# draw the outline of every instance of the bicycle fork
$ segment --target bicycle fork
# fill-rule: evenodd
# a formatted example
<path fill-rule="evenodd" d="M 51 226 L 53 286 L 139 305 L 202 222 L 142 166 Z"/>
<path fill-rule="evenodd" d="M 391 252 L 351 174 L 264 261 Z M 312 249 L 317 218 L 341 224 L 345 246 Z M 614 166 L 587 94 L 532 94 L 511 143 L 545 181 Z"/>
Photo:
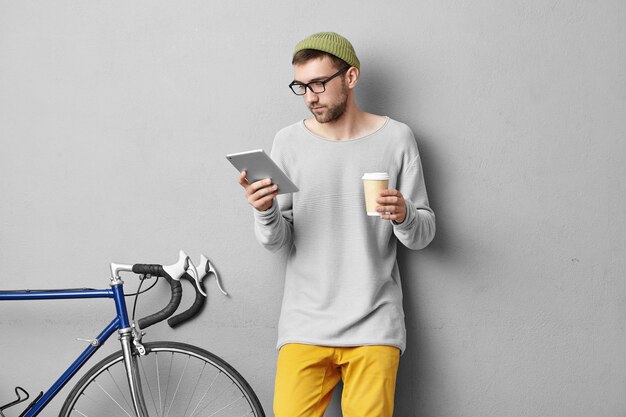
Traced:
<path fill-rule="evenodd" d="M 131 398 L 136 417 L 149 417 L 142 390 L 137 357 L 133 355 L 132 342 L 133 336 L 131 328 L 119 329 L 119 331 L 126 373 L 130 390 Z"/>

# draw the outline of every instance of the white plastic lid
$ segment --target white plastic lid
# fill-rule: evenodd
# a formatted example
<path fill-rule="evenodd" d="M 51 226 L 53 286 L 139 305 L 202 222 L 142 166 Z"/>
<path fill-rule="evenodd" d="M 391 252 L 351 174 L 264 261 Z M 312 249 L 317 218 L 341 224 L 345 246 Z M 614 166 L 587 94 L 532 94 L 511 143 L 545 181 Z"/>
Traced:
<path fill-rule="evenodd" d="M 362 178 L 362 180 L 389 180 L 389 174 L 385 172 L 376 172 L 374 173 L 365 173 Z"/>

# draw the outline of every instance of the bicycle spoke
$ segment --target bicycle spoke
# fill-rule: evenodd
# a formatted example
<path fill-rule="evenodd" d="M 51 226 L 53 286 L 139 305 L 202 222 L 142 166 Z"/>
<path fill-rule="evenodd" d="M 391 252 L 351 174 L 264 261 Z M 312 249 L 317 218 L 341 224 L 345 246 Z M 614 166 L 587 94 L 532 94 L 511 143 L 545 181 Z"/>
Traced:
<path fill-rule="evenodd" d="M 96 383 L 105 394 L 129 417 L 133 417 L 107 392 L 97 381 Z"/>
<path fill-rule="evenodd" d="M 238 417 L 245 417 L 251 415 L 253 412 L 253 410 L 251 410 L 249 411 L 244 414 Z"/>
<path fill-rule="evenodd" d="M 93 385 L 97 386 L 101 391 L 127 415 L 130 416 L 128 412 L 113 396 L 110 392 L 106 389 L 97 381 L 93 381 Z M 107 374 L 115 386 L 122 397 L 129 407 L 128 402 L 122 391 L 110 371 L 111 370 L 107 370 Z M 92 398 L 92 397 L 85 392 L 81 393 L 81 397 L 87 398 L 92 404 L 96 404 L 100 403 Z M 73 410 L 83 416 L 88 417 L 88 415 L 83 412 L 75 407 Z M 95 393 L 95 391 L 92 391 L 91 394 Z"/>
<path fill-rule="evenodd" d="M 226 409 L 230 407 L 234 404 L 238 402 L 245 397 L 241 396 L 234 401 L 218 410 L 206 417 L 211 417 Z"/>
<path fill-rule="evenodd" d="M 186 372 L 187 368 L 190 358 L 190 356 L 187 356 L 184 368 L 182 372 L 176 388 L 171 401 L 170 404 L 169 408 L 166 414 L 166 417 L 169 417 L 169 413 L 174 402 L 176 398 L 182 380 Z M 185 415 L 181 416 L 179 417 L 185 417 L 183 416 Z"/>
<path fill-rule="evenodd" d="M 170 382 L 172 369 L 173 365 L 174 356 L 173 352 L 171 353 L 170 354 L 170 360 L 169 369 L 168 371 L 166 389 L 164 399 L 164 406 L 168 405 L 167 404 L 167 398 L 169 390 L 169 386 Z"/>
<path fill-rule="evenodd" d="M 186 415 L 188 410 L 191 405 L 192 400 L 195 396 L 200 381 L 203 375 L 206 368 L 206 361 L 203 365 L 202 369 L 194 385 L 194 388 L 189 401 L 185 410 L 182 416 L 183 417 Z"/>
<path fill-rule="evenodd" d="M 84 392 L 82 394 L 81 392 L 81 397 L 89 399 L 89 400 L 93 402 L 95 401 Z M 75 408 L 73 408 L 72 411 L 74 411 L 80 414 L 81 416 L 88 417 L 87 415 L 83 413 L 79 410 Z"/>
<path fill-rule="evenodd" d="M 208 393 L 211 389 L 218 376 L 219 376 L 221 372 L 217 374 L 216 375 L 210 385 L 206 392 L 205 392 L 191 414 L 190 417 L 193 417 L 198 408 Z"/>
<path fill-rule="evenodd" d="M 155 353 L 154 358 L 155 356 L 156 369 L 157 387 L 159 395 L 159 412 L 160 410 L 159 416 L 163 416 L 162 402 L 161 397 L 160 376 L 159 366 L 158 357 L 158 353 Z"/>
<path fill-rule="evenodd" d="M 218 395 L 214 397 L 213 398 L 201 411 L 203 411 L 206 409 L 225 393 L 227 392 L 229 388 L 233 386 L 234 384 L 231 382 L 230 386 L 227 387 Z M 221 375 L 221 372 L 220 373 Z"/>
<path fill-rule="evenodd" d="M 111 373 L 110 370 L 107 370 L 107 373 L 111 379 L 113 383 L 117 388 L 118 392 L 119 392 L 121 397 L 123 398 L 126 403 L 127 407 L 132 410 L 133 409 L 127 399 L 122 390 L 117 383 L 117 382 Z"/>
<path fill-rule="evenodd" d="M 143 382 L 145 382 L 148 388 L 148 391 L 150 395 L 154 409 L 155 409 L 156 412 L 157 410 L 156 404 L 151 385 L 150 384 L 150 380 L 147 376 L 144 365 L 143 360 L 141 356 L 137 356 L 139 357 L 137 359 L 140 365 L 143 372 Z"/>

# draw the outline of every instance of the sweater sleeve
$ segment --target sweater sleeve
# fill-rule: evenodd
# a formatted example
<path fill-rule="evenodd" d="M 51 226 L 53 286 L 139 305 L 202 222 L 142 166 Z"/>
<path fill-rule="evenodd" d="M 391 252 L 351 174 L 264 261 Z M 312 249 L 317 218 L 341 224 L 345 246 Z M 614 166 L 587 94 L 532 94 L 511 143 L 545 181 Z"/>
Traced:
<path fill-rule="evenodd" d="M 255 223 L 255 234 L 257 239 L 260 244 L 271 252 L 275 252 L 285 246 L 291 246 L 293 231 L 293 224 L 284 216 L 277 200 L 274 200 L 272 207 L 266 211 L 262 212 L 253 208 Z"/>
<path fill-rule="evenodd" d="M 255 234 L 257 239 L 260 244 L 271 252 L 275 252 L 286 246 L 291 247 L 293 240 L 293 217 L 292 212 L 293 200 L 293 194 L 281 194 L 274 200 L 271 208 L 263 212 L 253 208 L 255 223 Z M 275 139 L 271 154 L 272 158 L 283 171 L 289 174 L 283 159 L 282 149 L 277 144 Z"/>
<path fill-rule="evenodd" d="M 433 240 L 435 233 L 435 216 L 434 211 L 430 208 L 424 180 L 420 156 L 415 145 L 415 154 L 402 171 L 398 180 L 398 189 L 404 197 L 406 202 L 407 214 L 404 222 L 400 224 L 393 221 L 394 233 L 400 242 L 409 249 L 421 249 L 427 246 Z"/>

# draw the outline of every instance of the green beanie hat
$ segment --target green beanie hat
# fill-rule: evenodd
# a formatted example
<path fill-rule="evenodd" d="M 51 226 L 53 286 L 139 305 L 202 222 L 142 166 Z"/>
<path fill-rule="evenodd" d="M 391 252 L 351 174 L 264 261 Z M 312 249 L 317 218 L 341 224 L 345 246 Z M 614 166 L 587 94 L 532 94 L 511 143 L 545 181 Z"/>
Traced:
<path fill-rule="evenodd" d="M 352 66 L 360 69 L 360 62 L 351 43 L 345 37 L 333 32 L 322 32 L 311 35 L 297 44 L 294 50 L 293 55 L 302 50 L 307 49 L 319 50 L 335 56 L 343 60 Z"/>

